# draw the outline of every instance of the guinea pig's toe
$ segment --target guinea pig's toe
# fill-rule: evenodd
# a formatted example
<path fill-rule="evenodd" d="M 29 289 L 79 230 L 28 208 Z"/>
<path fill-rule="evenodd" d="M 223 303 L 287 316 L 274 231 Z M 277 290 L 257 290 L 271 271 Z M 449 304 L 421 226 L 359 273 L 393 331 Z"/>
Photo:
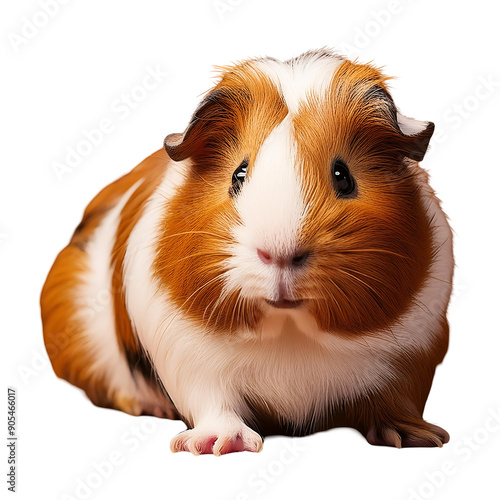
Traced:
<path fill-rule="evenodd" d="M 190 432 L 189 430 L 187 431 L 182 432 L 173 438 L 170 443 L 170 448 L 173 453 L 176 453 L 182 451 L 189 451 L 188 447 L 187 446 L 187 441 L 189 440 L 189 436 L 186 434 Z"/>
<path fill-rule="evenodd" d="M 441 440 L 442 444 L 445 444 L 449 442 L 450 438 L 449 434 L 447 431 L 440 427 L 436 425 L 432 424 L 426 422 L 427 426 L 431 429 L 433 433 L 437 435 Z"/>
<path fill-rule="evenodd" d="M 449 434 L 443 429 L 438 426 L 422 421 L 422 424 L 417 427 L 410 428 L 405 431 L 402 443 L 403 447 L 441 447 L 449 441 Z"/>
<path fill-rule="evenodd" d="M 195 430 L 186 430 L 173 438 L 170 444 L 171 451 L 175 453 L 181 451 L 186 451 L 192 453 L 193 455 L 210 454 L 213 452 L 213 446 L 218 436 L 210 435 L 197 434 Z"/>
<path fill-rule="evenodd" d="M 374 427 L 367 432 L 366 437 L 367 440 L 370 444 L 378 446 L 392 446 L 398 448 L 402 448 L 402 439 L 400 435 L 395 428 L 387 427 L 382 427 L 378 428 Z"/>
<path fill-rule="evenodd" d="M 213 454 L 217 456 L 223 455 L 229 453 L 235 452 L 244 451 L 245 448 L 241 436 L 223 436 L 218 439 L 215 444 L 213 450 Z"/>
<path fill-rule="evenodd" d="M 385 442 L 391 446 L 393 446 L 397 448 L 401 448 L 402 446 L 402 439 L 400 435 L 397 431 L 396 429 L 390 428 L 386 428 L 382 429 L 382 436 Z"/>
<path fill-rule="evenodd" d="M 213 446 L 218 437 L 214 436 L 194 436 L 187 441 L 187 451 L 188 451 L 195 455 L 208 454 L 212 454 Z"/>
<path fill-rule="evenodd" d="M 221 455 L 229 453 L 241 451 L 260 452 L 263 445 L 262 439 L 256 432 L 245 426 L 240 429 L 221 436 L 214 445 L 213 451 L 214 455 Z"/>

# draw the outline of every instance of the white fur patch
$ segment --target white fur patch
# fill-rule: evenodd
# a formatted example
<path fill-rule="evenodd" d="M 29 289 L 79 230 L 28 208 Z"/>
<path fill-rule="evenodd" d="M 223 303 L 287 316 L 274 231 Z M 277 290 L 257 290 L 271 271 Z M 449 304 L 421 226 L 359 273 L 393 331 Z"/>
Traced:
<path fill-rule="evenodd" d="M 409 162 L 408 168 L 413 170 L 414 176 L 421 190 L 421 198 L 428 217 L 432 221 L 433 245 L 437 251 L 430 269 L 429 278 L 415 298 L 413 306 L 404 317 L 403 325 L 408 326 L 399 334 L 404 340 L 405 345 L 424 349 L 430 347 L 434 332 L 440 328 L 440 322 L 446 310 L 451 293 L 454 267 L 452 232 L 445 214 L 440 206 L 440 202 L 428 182 L 428 174 L 415 162 Z"/>
<path fill-rule="evenodd" d="M 397 115 L 397 121 L 400 128 L 403 134 L 411 136 L 419 133 L 425 130 L 430 123 L 426 121 L 421 121 L 414 119 L 408 117 L 398 112 Z"/>
<path fill-rule="evenodd" d="M 256 68 L 268 76 L 274 83 L 281 92 L 290 113 L 297 114 L 301 102 L 305 101 L 310 94 L 314 93 L 320 96 L 328 89 L 337 68 L 344 60 L 332 54 L 328 56 L 317 53 L 310 53 L 286 62 L 282 62 L 274 59 L 264 59 L 258 60 L 252 63 Z"/>
<path fill-rule="evenodd" d="M 277 300 L 278 282 L 282 281 L 289 295 L 293 298 L 294 269 L 280 269 L 276 266 L 264 264 L 258 257 L 257 248 L 273 256 L 293 255 L 297 253 L 302 223 L 307 211 L 303 198 L 299 168 L 296 157 L 296 146 L 291 126 L 290 114 L 269 135 L 260 149 L 251 173 L 243 185 L 240 193 L 235 200 L 235 206 L 243 223 L 233 229 L 233 237 L 237 243 L 229 247 L 228 251 L 234 255 L 226 261 L 225 286 L 226 290 L 241 290 L 242 297 L 256 297 Z"/>

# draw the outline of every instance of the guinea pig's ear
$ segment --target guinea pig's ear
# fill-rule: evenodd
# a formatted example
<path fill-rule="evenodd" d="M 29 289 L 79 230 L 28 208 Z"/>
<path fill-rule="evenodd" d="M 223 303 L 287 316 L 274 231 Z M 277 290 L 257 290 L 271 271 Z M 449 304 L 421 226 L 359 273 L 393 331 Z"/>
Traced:
<path fill-rule="evenodd" d="M 181 161 L 190 156 L 193 151 L 194 142 L 192 136 L 197 123 L 200 119 L 200 115 L 203 115 L 203 110 L 209 104 L 206 97 L 200 104 L 193 114 L 186 130 L 182 133 L 175 133 L 167 135 L 164 141 L 164 147 L 169 156 L 175 161 Z"/>
<path fill-rule="evenodd" d="M 418 162 L 422 161 L 424 157 L 435 128 L 434 123 L 430 122 L 420 121 L 407 117 L 398 112 L 397 113 L 397 125 L 404 137 L 403 149 L 405 156 Z"/>
<path fill-rule="evenodd" d="M 169 156 L 175 161 L 179 161 L 183 160 L 187 156 L 183 150 L 182 145 L 184 134 L 178 133 L 173 133 L 166 136 L 164 140 L 164 147 Z"/>
<path fill-rule="evenodd" d="M 199 105 L 193 114 L 186 130 L 182 133 L 175 133 L 167 135 L 164 141 L 164 147 L 169 156 L 175 161 L 181 161 L 193 154 L 193 150 L 196 142 L 194 133 L 198 123 L 202 118 L 213 99 L 210 98 L 211 94 L 209 94 Z"/>
<path fill-rule="evenodd" d="M 216 148 L 219 142 L 231 137 L 235 128 L 235 116 L 238 112 L 238 108 L 244 105 L 246 101 L 244 92 L 239 89 L 221 87 L 213 90 L 206 95 L 195 111 L 184 133 L 176 133 L 168 135 L 164 141 L 165 150 L 174 161 L 180 161 L 203 151 L 208 144 Z"/>
<path fill-rule="evenodd" d="M 389 125 L 392 132 L 396 131 L 397 135 L 392 137 L 398 150 L 406 157 L 418 162 L 423 160 L 435 128 L 433 122 L 419 121 L 402 115 L 397 109 L 392 97 L 386 89 L 379 85 L 374 85 L 366 92 L 365 97 L 372 106 L 375 105 L 382 114 L 383 117 Z"/>

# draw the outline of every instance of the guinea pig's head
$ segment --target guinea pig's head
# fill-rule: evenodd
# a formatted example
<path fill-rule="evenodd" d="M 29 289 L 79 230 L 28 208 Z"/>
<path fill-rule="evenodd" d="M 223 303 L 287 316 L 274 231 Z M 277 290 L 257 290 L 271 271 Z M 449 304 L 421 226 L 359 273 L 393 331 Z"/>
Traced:
<path fill-rule="evenodd" d="M 213 332 L 235 332 L 242 328 L 255 329 L 264 317 L 287 309 L 308 312 L 323 331 L 354 333 L 377 329 L 394 323 L 409 306 L 426 277 L 432 257 L 431 227 L 420 198 L 414 165 L 424 157 L 434 127 L 432 123 L 413 120 L 399 114 L 386 86 L 386 78 L 373 66 L 353 63 L 328 52 L 311 52 L 284 63 L 271 59 L 256 59 L 223 69 L 220 80 L 201 102 L 183 134 L 170 134 L 165 140 L 165 149 L 172 160 L 186 165 L 186 178 L 168 205 L 161 232 L 156 263 L 157 275 L 168 290 L 171 298 L 184 313 Z"/>

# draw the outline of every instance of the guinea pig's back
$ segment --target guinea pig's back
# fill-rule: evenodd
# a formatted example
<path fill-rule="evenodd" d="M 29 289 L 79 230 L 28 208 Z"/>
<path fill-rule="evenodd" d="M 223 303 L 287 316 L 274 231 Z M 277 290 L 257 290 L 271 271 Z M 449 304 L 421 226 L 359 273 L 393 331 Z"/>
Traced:
<path fill-rule="evenodd" d="M 59 253 L 49 273 L 41 293 L 41 310 L 45 344 L 55 372 L 58 376 L 83 389 L 96 405 L 118 408 L 133 414 L 141 413 L 146 405 L 137 401 L 137 380 L 132 377 L 130 365 L 135 362 L 133 353 L 139 351 L 125 307 L 123 289 L 123 260 L 128 247 L 128 238 L 134 226 L 140 218 L 147 201 L 161 181 L 169 160 L 164 150 L 160 150 L 147 158 L 129 173 L 106 187 L 90 202 L 68 245 Z M 141 379 L 143 398 L 158 399 L 147 383 Z"/>

